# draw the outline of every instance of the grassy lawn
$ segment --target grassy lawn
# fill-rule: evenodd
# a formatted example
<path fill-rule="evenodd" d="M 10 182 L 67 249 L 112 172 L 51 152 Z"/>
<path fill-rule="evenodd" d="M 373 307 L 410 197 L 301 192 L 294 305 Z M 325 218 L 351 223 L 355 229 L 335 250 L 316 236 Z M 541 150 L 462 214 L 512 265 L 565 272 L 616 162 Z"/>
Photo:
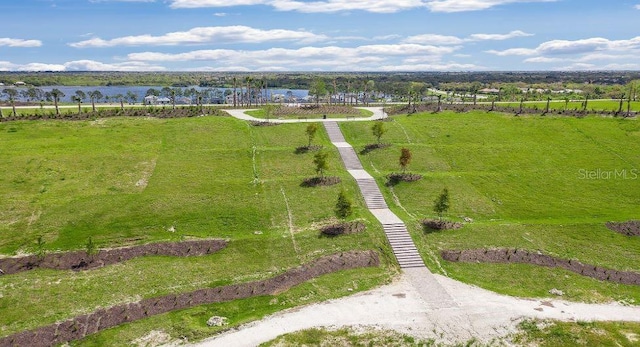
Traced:
<path fill-rule="evenodd" d="M 522 248 L 620 270 L 640 271 L 640 239 L 623 236 L 606 229 L 605 221 L 623 221 L 640 218 L 640 123 L 636 120 L 609 119 L 593 117 L 583 119 L 552 117 L 522 117 L 474 112 L 459 114 L 445 112 L 440 114 L 422 114 L 398 117 L 384 125 L 388 130 L 381 140 L 394 144 L 388 148 L 376 150 L 360 157 L 366 167 L 383 187 L 388 173 L 399 171 L 398 159 L 402 147 L 410 148 L 414 156 L 408 170 L 424 175 L 423 180 L 382 188 L 388 203 L 407 223 L 427 265 L 434 271 L 505 294 L 539 297 L 549 296 L 548 291 L 554 287 L 564 291 L 567 299 L 590 302 L 616 300 L 632 303 L 640 303 L 640 288 L 596 281 L 564 271 L 525 265 L 499 265 L 451 263 L 440 261 L 439 250 L 493 247 Z M 475 221 L 456 231 L 425 233 L 419 222 L 424 217 L 434 218 L 433 202 L 445 186 L 450 190 L 451 206 L 446 218 L 461 221 L 467 216 Z M 342 128 L 348 141 L 358 150 L 375 141 L 368 124 L 342 123 Z"/>
<path fill-rule="evenodd" d="M 542 347 L 561 346 L 608 346 L 617 347 L 636 346 L 640 340 L 640 324 L 636 323 L 597 322 L 561 322 L 528 320 L 519 324 L 520 332 L 512 336 L 485 344 L 472 340 L 454 346 L 482 346 L 505 345 L 538 346 Z M 355 329 L 345 328 L 335 330 L 314 328 L 284 335 L 261 345 L 265 347 L 272 346 L 327 346 L 331 345 L 350 346 L 393 346 L 400 347 L 429 346 L 453 346 L 455 345 L 437 343 L 432 340 L 420 341 L 409 336 L 390 331 L 371 329 L 360 331 Z"/>
<path fill-rule="evenodd" d="M 0 154 L 0 254 L 11 255 L 36 251 L 36 238 L 43 236 L 46 251 L 83 249 L 89 236 L 101 248 L 170 240 L 197 238 L 228 238 L 230 242 L 228 248 L 209 256 L 189 258 L 154 257 L 140 258 L 120 264 L 86 272 L 38 270 L 0 277 L 0 336 L 51 323 L 103 307 L 167 294 L 266 278 L 324 255 L 350 249 L 373 249 L 389 252 L 380 226 L 367 211 L 354 182 L 340 164 L 338 154 L 322 130 L 315 139 L 330 152 L 330 175 L 340 176 L 344 182 L 332 187 L 304 188 L 299 185 L 303 179 L 314 175 L 313 153 L 294 154 L 295 147 L 306 144 L 305 125 L 296 124 L 273 127 L 254 127 L 226 116 L 175 119 L 110 118 L 93 121 L 53 121 L 0 123 L 0 141 L 5 149 Z M 275 298 L 287 304 L 273 305 L 271 297 L 224 304 L 233 323 L 255 318 L 285 307 L 347 294 L 343 287 L 361 282 L 360 290 L 386 282 L 395 271 L 387 253 L 382 255 L 383 267 L 326 276 Z M 123 345 L 134 335 L 139 337 L 160 326 L 175 326 L 171 336 L 203 336 L 211 331 L 201 319 L 185 324 L 175 322 L 220 309 L 215 305 L 155 317 L 104 332 L 99 336 L 120 336 Z M 333 218 L 333 206 L 341 189 L 345 189 L 355 202 L 353 218 L 361 219 L 368 227 L 364 233 L 331 239 L 319 237 L 318 226 Z"/>
<path fill-rule="evenodd" d="M 640 324 L 636 323 L 600 322 L 570 322 L 536 321 L 526 321 L 521 323 L 519 327 L 521 331 L 514 339 L 516 343 L 524 345 L 533 345 L 542 347 L 561 346 L 598 346 L 625 347 L 637 346 L 640 341 Z"/>
<path fill-rule="evenodd" d="M 618 111 L 620 106 L 619 100 L 589 100 L 587 106 L 587 110 L 604 111 Z M 551 100 L 549 107 L 553 110 L 583 110 L 583 101 L 571 101 L 567 103 L 563 100 Z M 525 101 L 523 106 L 530 108 L 535 107 L 541 110 L 545 110 L 547 102 L 545 101 L 535 101 L 531 102 Z M 496 105 L 515 107 L 519 107 L 520 103 L 518 102 L 497 102 Z M 631 111 L 640 111 L 640 101 L 631 101 Z M 628 104 L 626 100 L 624 100 L 622 108 L 623 112 L 627 111 Z"/>

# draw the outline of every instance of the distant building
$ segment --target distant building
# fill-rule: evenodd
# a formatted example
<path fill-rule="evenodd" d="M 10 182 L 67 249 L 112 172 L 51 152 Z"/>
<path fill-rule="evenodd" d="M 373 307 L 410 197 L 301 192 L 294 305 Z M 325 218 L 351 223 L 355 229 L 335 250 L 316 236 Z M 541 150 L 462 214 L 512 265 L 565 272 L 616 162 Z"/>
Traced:
<path fill-rule="evenodd" d="M 171 100 L 168 98 L 164 97 L 160 97 L 152 95 L 151 95 L 144 97 L 144 104 L 147 105 L 166 105 L 171 104 Z"/>
<path fill-rule="evenodd" d="M 286 96 L 283 94 L 272 94 L 271 97 L 272 100 L 270 101 L 277 103 L 281 103 L 286 101 Z"/>
<path fill-rule="evenodd" d="M 495 88 L 486 88 L 479 90 L 479 93 L 484 94 L 499 94 L 500 92 L 500 90 Z"/>

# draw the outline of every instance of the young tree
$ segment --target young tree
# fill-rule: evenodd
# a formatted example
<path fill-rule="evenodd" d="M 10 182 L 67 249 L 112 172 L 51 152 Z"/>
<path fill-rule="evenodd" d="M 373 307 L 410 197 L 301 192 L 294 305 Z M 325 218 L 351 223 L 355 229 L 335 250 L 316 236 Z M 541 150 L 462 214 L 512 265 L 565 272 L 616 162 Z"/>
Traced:
<path fill-rule="evenodd" d="M 444 188 L 440 195 L 436 198 L 434 205 L 434 212 L 436 212 L 440 218 L 441 220 L 443 215 L 443 214 L 447 212 L 450 206 L 449 197 L 449 193 L 447 188 Z"/>
<path fill-rule="evenodd" d="M 377 138 L 377 142 L 381 144 L 381 138 L 387 130 L 386 129 L 383 122 L 375 122 L 374 123 L 371 128 L 373 135 Z"/>
<path fill-rule="evenodd" d="M 92 237 L 89 237 L 86 244 L 85 245 L 85 250 L 88 257 L 89 257 L 92 261 L 94 257 L 98 252 L 98 250 L 96 244 L 92 241 Z"/>
<path fill-rule="evenodd" d="M 320 78 L 316 78 L 312 84 L 310 90 L 309 89 L 309 94 L 315 96 L 316 106 L 318 106 L 320 98 L 327 94 L 326 85 L 324 81 L 324 80 Z"/>
<path fill-rule="evenodd" d="M 77 90 L 74 96 L 72 96 L 73 101 L 77 102 L 78 106 L 78 113 L 80 113 L 82 112 L 81 107 L 81 105 L 84 99 L 86 99 L 86 94 L 81 90 Z"/>
<path fill-rule="evenodd" d="M 316 173 L 318 173 L 321 178 L 324 177 L 324 172 L 329 168 L 327 159 L 328 157 L 328 153 L 323 151 L 322 151 L 315 154 L 313 162 L 316 166 Z"/>
<path fill-rule="evenodd" d="M 89 93 L 89 97 L 91 101 L 92 105 L 92 109 L 94 113 L 96 110 L 95 104 L 96 102 L 97 101 L 103 97 L 103 95 L 99 90 L 95 90 L 90 92 Z"/>
<path fill-rule="evenodd" d="M 337 202 L 335 206 L 334 212 L 338 218 L 344 220 L 352 214 L 352 202 L 346 194 L 343 189 L 338 196 Z"/>
<path fill-rule="evenodd" d="M 7 88 L 2 91 L 2 93 L 7 95 L 7 97 L 12 107 L 13 115 L 15 118 L 17 114 L 16 111 L 15 104 L 15 100 L 18 94 L 18 93 L 15 89 L 11 88 Z"/>
<path fill-rule="evenodd" d="M 46 254 L 46 251 L 44 247 L 45 246 L 45 242 L 42 236 L 38 236 L 37 240 L 36 241 L 36 256 L 40 262 L 41 261 L 44 259 L 44 258 Z"/>
<path fill-rule="evenodd" d="M 403 173 L 405 173 L 408 165 L 410 164 L 412 157 L 412 155 L 411 151 L 407 148 L 402 148 L 401 150 L 401 154 L 399 159 L 399 163 L 402 169 Z"/>
<path fill-rule="evenodd" d="M 58 89 L 54 88 L 50 93 L 53 99 L 56 112 L 56 115 L 59 115 L 59 110 L 58 103 L 65 95 L 63 92 Z"/>
<path fill-rule="evenodd" d="M 313 139 L 314 139 L 315 136 L 318 129 L 318 127 L 316 123 L 310 123 L 307 127 L 305 132 L 308 138 L 308 147 L 310 147 Z"/>
<path fill-rule="evenodd" d="M 126 97 L 130 104 L 135 104 L 137 100 L 137 95 L 132 91 L 127 91 L 126 96 Z"/>

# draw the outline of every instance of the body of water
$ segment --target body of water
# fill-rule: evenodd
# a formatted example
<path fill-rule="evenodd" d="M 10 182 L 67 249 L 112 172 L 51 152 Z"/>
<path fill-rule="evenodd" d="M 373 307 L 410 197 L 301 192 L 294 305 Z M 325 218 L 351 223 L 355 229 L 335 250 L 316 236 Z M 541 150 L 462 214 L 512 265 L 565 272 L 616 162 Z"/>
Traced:
<path fill-rule="evenodd" d="M 63 102 L 71 102 L 73 97 L 78 89 L 87 95 L 85 102 L 89 102 L 88 93 L 98 90 L 104 97 L 113 98 L 118 95 L 122 95 L 126 96 L 129 91 L 136 95 L 136 102 L 141 103 L 146 94 L 149 89 L 154 89 L 158 91 L 162 90 L 163 86 L 93 86 L 89 87 L 85 86 L 47 86 L 38 88 L 45 92 L 49 92 L 54 89 L 58 89 L 66 95 L 60 100 Z M 271 99 L 271 95 L 279 94 L 286 95 L 289 91 L 297 98 L 302 98 L 308 95 L 308 90 L 292 89 L 267 89 L 268 98 Z M 220 95 L 224 95 L 225 91 L 233 88 L 217 88 L 193 86 L 179 89 L 185 90 L 193 88 L 198 91 L 209 90 L 212 95 L 217 92 Z M 14 88 L 19 92 L 26 91 L 27 87 Z M 19 95 L 19 100 L 24 101 L 27 99 Z M 105 98 L 99 101 L 104 102 Z"/>

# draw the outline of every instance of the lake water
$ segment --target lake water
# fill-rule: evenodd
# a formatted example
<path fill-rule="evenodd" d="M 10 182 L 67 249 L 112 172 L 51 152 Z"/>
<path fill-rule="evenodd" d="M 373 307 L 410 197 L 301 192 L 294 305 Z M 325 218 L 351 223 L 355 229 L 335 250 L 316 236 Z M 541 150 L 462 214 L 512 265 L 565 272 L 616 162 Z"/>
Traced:
<path fill-rule="evenodd" d="M 44 87 L 37 87 L 45 92 L 49 92 L 55 88 L 63 92 L 66 96 L 60 100 L 67 103 L 72 101 L 71 97 L 74 96 L 77 90 L 82 90 L 87 96 L 87 100 L 84 102 L 88 102 L 88 93 L 94 91 L 100 91 L 103 96 L 113 97 L 120 94 L 125 96 L 129 91 L 136 94 L 138 103 L 142 102 L 148 90 L 152 88 L 159 91 L 164 87 L 160 86 L 94 86 L 90 87 L 82 86 L 48 86 Z M 292 89 L 267 89 L 268 98 L 275 94 L 281 94 L 286 95 L 287 91 L 291 91 L 294 97 L 302 98 L 308 95 L 308 90 Z M 229 88 L 214 88 L 194 86 L 184 88 L 180 88 L 183 90 L 193 88 L 199 91 L 207 89 L 215 90 L 216 89 L 222 92 Z M 28 88 L 22 87 L 20 88 L 15 88 L 19 91 L 25 90 Z"/>

